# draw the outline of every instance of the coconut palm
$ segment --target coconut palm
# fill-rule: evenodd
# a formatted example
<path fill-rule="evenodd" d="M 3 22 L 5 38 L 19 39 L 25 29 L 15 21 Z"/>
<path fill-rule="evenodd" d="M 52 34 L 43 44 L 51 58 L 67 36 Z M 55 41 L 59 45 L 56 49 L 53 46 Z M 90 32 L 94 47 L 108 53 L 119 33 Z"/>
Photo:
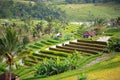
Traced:
<path fill-rule="evenodd" d="M 13 64 L 14 63 L 13 58 L 15 53 L 17 52 L 18 48 L 18 36 L 17 36 L 15 31 L 11 29 L 6 29 L 4 33 L 3 32 L 3 36 L 0 40 L 0 57 L 4 58 L 2 57 L 4 57 L 8 60 L 6 61 L 9 66 L 10 80 L 11 80 L 11 67 Z"/>

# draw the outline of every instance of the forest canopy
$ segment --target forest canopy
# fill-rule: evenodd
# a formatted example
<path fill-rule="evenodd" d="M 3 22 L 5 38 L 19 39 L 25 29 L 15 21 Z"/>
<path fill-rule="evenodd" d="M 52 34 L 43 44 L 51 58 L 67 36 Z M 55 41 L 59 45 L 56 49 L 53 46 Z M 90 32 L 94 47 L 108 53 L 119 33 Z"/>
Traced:
<path fill-rule="evenodd" d="M 55 19 L 64 20 L 66 16 L 65 11 L 62 11 L 59 7 L 58 9 L 55 5 L 49 4 L 47 4 L 43 2 L 38 2 L 34 4 L 30 3 L 32 2 L 27 3 L 23 3 L 11 0 L 0 0 L 0 18 L 22 18 L 27 16 L 31 17 L 35 19 L 45 19 L 45 20 L 49 17 L 51 17 Z"/>
<path fill-rule="evenodd" d="M 71 3 L 69 4 L 76 3 L 78 4 L 79 3 L 102 3 L 111 2 L 120 3 L 120 0 L 65 0 L 66 3 Z"/>

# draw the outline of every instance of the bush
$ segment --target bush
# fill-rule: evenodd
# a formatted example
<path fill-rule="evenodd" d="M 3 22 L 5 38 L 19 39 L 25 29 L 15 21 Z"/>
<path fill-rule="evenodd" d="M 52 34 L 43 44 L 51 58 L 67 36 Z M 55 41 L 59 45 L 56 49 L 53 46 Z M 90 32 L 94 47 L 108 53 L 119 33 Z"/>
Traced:
<path fill-rule="evenodd" d="M 29 43 L 30 41 L 28 37 L 29 36 L 24 36 L 23 39 L 23 45 L 25 45 Z"/>
<path fill-rule="evenodd" d="M 61 73 L 65 71 L 69 70 L 69 66 L 63 62 L 61 61 L 57 58 L 57 60 L 49 59 L 51 60 L 47 59 L 44 59 L 43 63 L 41 64 L 35 75 L 36 76 L 40 75 L 49 76 Z M 58 61 L 59 61 L 59 62 L 58 63 Z"/>
<path fill-rule="evenodd" d="M 113 37 L 109 39 L 108 46 L 109 50 L 114 50 L 112 51 L 120 52 L 120 37 Z"/>
<path fill-rule="evenodd" d="M 58 56 L 57 59 L 47 59 L 45 58 L 42 63 L 41 63 L 39 68 L 38 69 L 35 74 L 35 76 L 41 75 L 45 76 L 49 76 L 61 73 L 69 70 L 76 69 L 77 67 L 77 63 L 79 58 L 77 54 L 72 54 L 74 55 L 71 55 L 67 58 L 64 60 L 60 60 L 60 59 Z"/>
<path fill-rule="evenodd" d="M 67 34 L 69 35 L 65 35 L 64 38 L 65 41 L 70 40 L 72 36 L 71 34 Z"/>
<path fill-rule="evenodd" d="M 120 31 L 120 29 L 118 28 L 113 28 L 112 29 L 108 29 L 108 30 L 104 32 L 106 33 L 115 33 Z"/>

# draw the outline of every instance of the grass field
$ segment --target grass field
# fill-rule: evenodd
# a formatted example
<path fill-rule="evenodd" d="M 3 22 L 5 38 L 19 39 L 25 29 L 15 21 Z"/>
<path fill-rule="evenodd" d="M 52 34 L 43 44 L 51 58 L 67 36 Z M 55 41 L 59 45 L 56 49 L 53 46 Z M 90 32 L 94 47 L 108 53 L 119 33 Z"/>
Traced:
<path fill-rule="evenodd" d="M 119 74 L 120 72 L 120 62 L 119 64 L 120 59 L 120 55 L 118 54 L 119 55 L 114 55 L 114 57 L 102 62 L 96 64 L 85 69 L 85 72 L 84 70 L 86 77 L 87 75 L 87 80 L 119 80 L 120 78 Z M 70 77 L 64 78 L 61 80 L 77 80 L 80 75 L 81 74 L 78 74 L 76 75 Z"/>
<path fill-rule="evenodd" d="M 93 16 L 99 17 L 108 18 L 106 19 L 115 18 L 119 16 L 120 16 L 119 12 L 120 14 L 120 5 L 118 4 L 106 3 L 108 4 L 96 4 L 98 5 L 92 4 L 71 4 L 63 5 L 59 5 L 60 8 L 66 11 L 68 19 L 68 20 L 73 21 L 85 21 L 87 19 L 92 19 L 95 17 Z"/>

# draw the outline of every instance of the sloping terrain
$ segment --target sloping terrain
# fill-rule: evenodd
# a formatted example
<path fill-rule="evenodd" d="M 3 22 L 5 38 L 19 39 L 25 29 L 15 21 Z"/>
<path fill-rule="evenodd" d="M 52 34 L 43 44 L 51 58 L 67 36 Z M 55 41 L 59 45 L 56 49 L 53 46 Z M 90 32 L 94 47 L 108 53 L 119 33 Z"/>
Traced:
<path fill-rule="evenodd" d="M 68 19 L 69 20 L 73 22 L 74 21 L 86 21 L 87 18 L 89 20 L 94 19 L 94 17 L 100 17 L 108 19 L 113 18 L 119 17 L 120 16 L 119 12 L 120 14 L 120 5 L 118 4 L 108 3 L 106 4 L 71 4 L 63 5 L 59 5 L 60 8 L 66 11 Z"/>
<path fill-rule="evenodd" d="M 43 61 L 44 58 L 52 58 L 54 59 L 58 57 L 61 59 L 63 59 L 69 55 L 70 55 L 76 51 L 78 51 L 82 53 L 82 55 L 87 56 L 89 57 L 85 59 L 82 59 L 84 60 L 80 62 L 81 66 L 81 67 L 87 63 L 101 56 L 100 55 L 99 53 L 101 53 L 105 52 L 104 49 L 106 47 L 106 43 L 105 42 L 95 41 L 89 41 L 77 40 L 77 42 L 70 41 L 69 43 L 63 42 L 65 43 L 60 44 L 62 45 L 61 47 L 59 43 L 58 43 L 54 46 L 52 46 L 50 45 L 54 43 L 51 43 L 51 41 L 51 40 L 46 40 L 47 41 L 42 41 L 36 45 L 36 42 L 32 47 L 30 46 L 27 47 L 33 48 L 35 49 L 34 53 L 33 51 L 32 54 L 26 57 L 24 62 L 28 69 L 26 69 L 22 72 L 19 73 L 19 71 L 16 73 L 21 76 L 21 78 L 33 77 L 34 78 L 32 74 L 34 73 L 35 69 L 36 68 L 40 65 L 38 64 L 42 61 Z M 40 43 L 41 44 L 43 45 L 44 42 L 44 46 L 45 45 L 49 45 L 49 49 L 48 47 L 49 50 L 44 50 L 46 49 L 48 48 L 42 49 L 42 48 L 38 51 L 36 52 L 36 49 L 37 51 L 40 47 Z M 53 42 L 57 42 L 54 40 L 52 40 Z M 37 63 L 38 65 L 36 65 Z M 22 68 L 21 70 L 23 70 Z M 28 75 L 29 74 L 31 75 Z"/>

